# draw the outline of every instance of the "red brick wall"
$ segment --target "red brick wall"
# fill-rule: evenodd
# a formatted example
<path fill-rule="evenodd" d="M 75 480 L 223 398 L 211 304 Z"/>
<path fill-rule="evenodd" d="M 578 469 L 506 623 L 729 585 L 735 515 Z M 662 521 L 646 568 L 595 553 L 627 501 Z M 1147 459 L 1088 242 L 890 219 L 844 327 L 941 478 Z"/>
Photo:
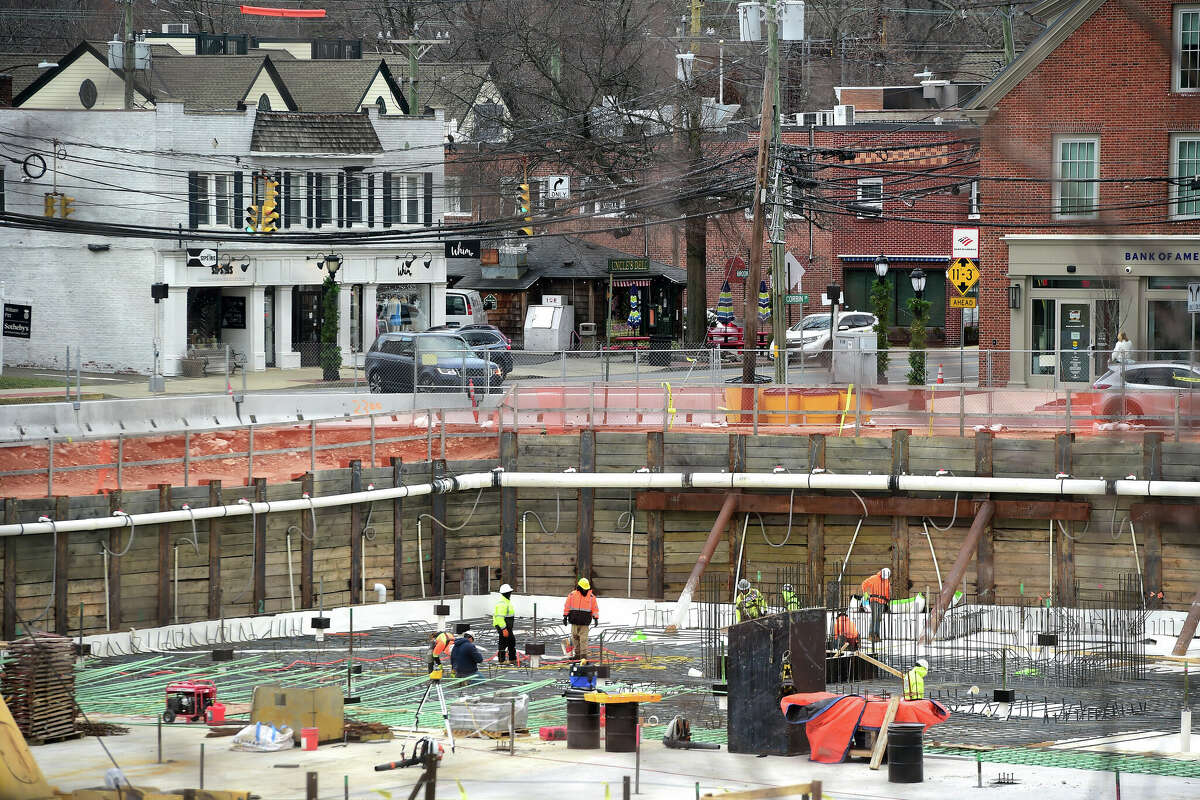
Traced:
<path fill-rule="evenodd" d="M 840 93 L 840 104 L 854 105 L 856 110 L 883 110 L 883 90 L 879 88 L 843 88 Z"/>
<path fill-rule="evenodd" d="M 1172 5 L 1164 0 L 1143 0 L 1133 9 L 1116 0 L 1104 4 L 1021 82 L 996 103 L 984 128 L 980 156 L 982 212 L 985 224 L 982 234 L 981 346 L 1009 347 L 1010 327 L 1007 294 L 1008 250 L 1001 237 L 1016 233 L 1140 234 L 1194 234 L 1200 231 L 1200 221 L 1168 222 L 1169 187 L 1165 181 L 1139 181 L 1146 176 L 1168 177 L 1172 169 L 1171 132 L 1200 130 L 1200 95 L 1173 93 L 1171 67 Z M 1062 224 L 1051 215 L 1055 136 L 1074 134 L 1099 135 L 1101 215 L 1083 230 Z M 1006 361 L 995 377 L 1000 382 L 1009 380 Z M 1123 203 L 1139 207 L 1103 209 Z"/>

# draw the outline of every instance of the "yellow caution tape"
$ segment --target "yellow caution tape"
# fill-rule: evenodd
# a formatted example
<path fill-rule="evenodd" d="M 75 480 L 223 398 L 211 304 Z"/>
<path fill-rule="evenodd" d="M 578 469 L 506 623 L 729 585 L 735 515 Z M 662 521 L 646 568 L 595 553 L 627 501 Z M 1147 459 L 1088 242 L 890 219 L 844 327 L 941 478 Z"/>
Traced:
<path fill-rule="evenodd" d="M 845 407 L 842 413 L 839 428 L 839 436 L 841 436 L 845 425 L 845 419 L 850 407 L 853 398 L 854 390 L 854 385 L 849 383 L 847 390 Z"/>

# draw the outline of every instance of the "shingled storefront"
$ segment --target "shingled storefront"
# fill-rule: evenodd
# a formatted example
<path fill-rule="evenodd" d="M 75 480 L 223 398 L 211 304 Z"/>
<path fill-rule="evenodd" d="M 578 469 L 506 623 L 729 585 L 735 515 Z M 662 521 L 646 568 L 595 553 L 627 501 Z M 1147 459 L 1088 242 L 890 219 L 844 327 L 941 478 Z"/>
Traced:
<path fill-rule="evenodd" d="M 658 340 L 665 342 L 681 338 L 683 299 L 686 273 L 680 269 L 572 237 L 544 237 L 526 243 L 523 250 L 510 250 L 496 246 L 481 249 L 481 259 L 447 259 L 447 272 L 453 288 L 476 289 L 483 298 L 489 319 L 519 346 L 523 346 L 523 327 L 528 306 L 539 304 L 544 295 L 562 295 L 574 309 L 575 324 L 595 323 L 598 344 Z M 636 293 L 640 320 L 630 326 L 630 298 Z"/>

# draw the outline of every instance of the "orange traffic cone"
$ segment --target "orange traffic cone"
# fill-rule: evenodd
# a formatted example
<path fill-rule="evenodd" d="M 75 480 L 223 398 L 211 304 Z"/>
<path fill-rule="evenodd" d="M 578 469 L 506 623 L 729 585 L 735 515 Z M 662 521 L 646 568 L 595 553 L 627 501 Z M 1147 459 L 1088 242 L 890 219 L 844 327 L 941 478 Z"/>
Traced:
<path fill-rule="evenodd" d="M 939 363 L 936 381 L 937 384 L 944 384 L 944 380 L 943 365 Z"/>

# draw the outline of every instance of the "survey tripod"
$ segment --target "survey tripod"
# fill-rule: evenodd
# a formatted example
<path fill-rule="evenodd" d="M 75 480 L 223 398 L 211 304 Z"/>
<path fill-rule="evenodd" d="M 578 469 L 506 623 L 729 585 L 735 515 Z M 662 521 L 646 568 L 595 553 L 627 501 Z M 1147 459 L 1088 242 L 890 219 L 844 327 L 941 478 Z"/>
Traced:
<path fill-rule="evenodd" d="M 437 666 L 429 674 L 429 680 L 414 716 L 414 722 L 412 730 L 415 732 L 418 728 L 421 710 L 428 699 L 431 691 L 436 691 L 445 728 L 452 753 L 455 752 L 455 743 L 453 733 L 448 716 L 448 710 L 441 683 L 443 673 L 441 667 Z"/>

